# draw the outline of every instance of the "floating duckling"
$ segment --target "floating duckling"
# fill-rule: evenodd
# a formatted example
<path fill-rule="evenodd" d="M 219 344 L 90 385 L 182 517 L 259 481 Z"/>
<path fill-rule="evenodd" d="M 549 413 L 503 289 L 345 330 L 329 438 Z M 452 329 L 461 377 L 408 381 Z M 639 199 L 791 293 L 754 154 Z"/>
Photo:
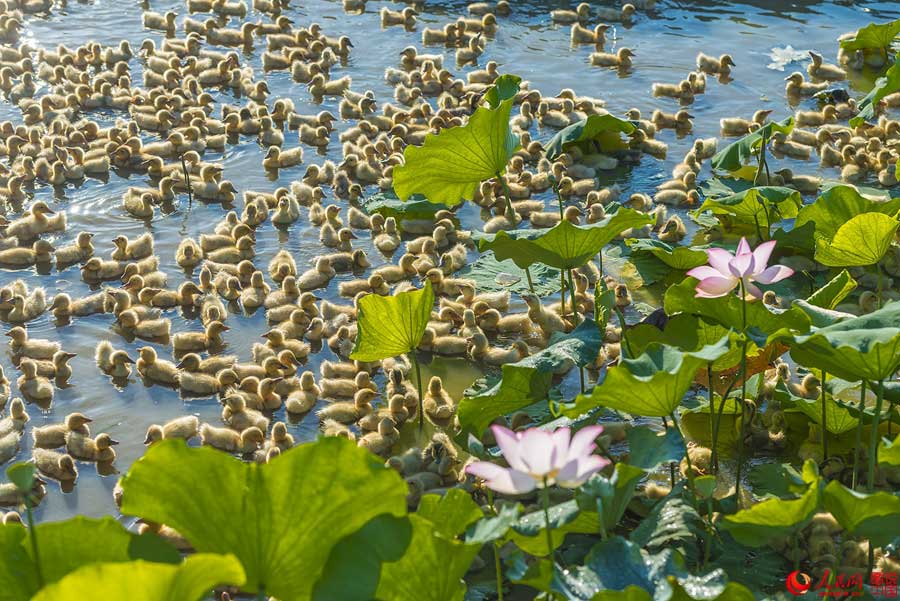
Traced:
<path fill-rule="evenodd" d="M 614 67 L 621 70 L 627 70 L 631 68 L 632 64 L 632 58 L 636 55 L 630 48 L 620 48 L 616 54 L 612 54 L 601 52 L 593 52 L 590 56 L 590 61 L 593 66 L 610 67 Z"/>
<path fill-rule="evenodd" d="M 322 421 L 329 420 L 344 424 L 349 424 L 355 422 L 373 411 L 371 401 L 377 397 L 377 393 L 369 388 L 362 388 L 355 393 L 353 402 L 338 402 L 332 403 L 317 412 L 317 415 Z"/>
<path fill-rule="evenodd" d="M 32 452 L 32 459 L 39 472 L 43 475 L 61 482 L 73 482 L 77 479 L 78 473 L 74 460 L 70 455 L 61 453 L 55 451 L 39 448 L 35 448 Z"/>
<path fill-rule="evenodd" d="M 139 357 L 136 363 L 136 367 L 140 375 L 151 382 L 174 387 L 178 385 L 178 370 L 175 364 L 167 360 L 159 359 L 155 349 L 149 346 L 144 346 L 139 349 Z"/>
<path fill-rule="evenodd" d="M 365 448 L 378 455 L 385 456 L 389 453 L 391 449 L 399 440 L 399 432 L 396 428 L 391 418 L 385 417 L 379 422 L 377 431 L 367 433 L 358 440 L 358 446 Z"/>
<path fill-rule="evenodd" d="M 53 354 L 52 360 L 34 360 L 37 369 L 38 375 L 49 378 L 55 378 L 58 384 L 66 382 L 71 376 L 73 371 L 68 362 L 77 355 L 74 353 L 70 353 L 63 351 L 59 351 Z"/>
<path fill-rule="evenodd" d="M 203 332 L 183 332 L 175 334 L 172 338 L 173 349 L 177 353 L 181 352 L 198 351 L 220 348 L 225 344 L 221 334 L 231 329 L 220 321 L 214 321 L 207 325 Z"/>
<path fill-rule="evenodd" d="M 718 58 L 710 56 L 701 52 L 697 54 L 696 63 L 698 70 L 704 73 L 714 75 L 726 75 L 730 74 L 731 68 L 736 66 L 730 54 L 723 54 Z"/>
<path fill-rule="evenodd" d="M 429 382 L 427 391 L 422 402 L 423 410 L 430 420 L 436 425 L 440 427 L 447 427 L 454 416 L 456 412 L 456 406 L 453 400 L 448 393 L 444 390 L 442 381 L 439 376 L 433 376 Z"/>
<path fill-rule="evenodd" d="M 35 447 L 53 449 L 61 447 L 66 444 L 66 437 L 69 433 L 74 432 L 87 437 L 91 436 L 87 424 L 92 423 L 91 419 L 79 412 L 75 412 L 67 415 L 64 423 L 32 428 L 32 434 Z"/>
<path fill-rule="evenodd" d="M 558 9 L 551 11 L 550 15 L 553 22 L 561 24 L 569 24 L 590 19 L 591 15 L 591 8 L 588 3 L 582 2 L 576 8 L 576 10 Z"/>
<path fill-rule="evenodd" d="M 815 79 L 827 81 L 840 81 L 847 78 L 847 72 L 843 69 L 837 66 L 823 62 L 823 56 L 813 51 L 808 51 L 812 60 L 811 64 L 807 68 L 809 75 Z"/>
<path fill-rule="evenodd" d="M 113 447 L 120 443 L 116 440 L 112 439 L 110 435 L 106 433 L 102 433 L 93 439 L 76 432 L 69 432 L 66 436 L 66 452 L 73 457 L 81 460 L 102 463 L 110 463 L 114 461 L 116 457 L 116 453 Z"/>
<path fill-rule="evenodd" d="M 201 444 L 231 453 L 245 454 L 255 452 L 265 441 L 265 437 L 262 431 L 256 427 L 250 427 L 239 433 L 229 428 L 220 428 L 204 423 L 200 427 Z"/>

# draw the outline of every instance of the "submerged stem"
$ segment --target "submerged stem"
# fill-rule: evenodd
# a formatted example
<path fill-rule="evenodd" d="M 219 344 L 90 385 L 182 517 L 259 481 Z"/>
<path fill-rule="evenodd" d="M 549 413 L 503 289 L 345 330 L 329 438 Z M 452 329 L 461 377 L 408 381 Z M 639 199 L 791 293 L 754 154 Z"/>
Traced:
<path fill-rule="evenodd" d="M 821 372 L 821 386 L 820 395 L 822 407 L 821 412 L 821 419 L 822 421 L 821 426 L 822 430 L 821 437 L 823 452 L 823 462 L 828 460 L 827 436 L 826 427 L 827 422 L 826 399 L 826 392 L 825 388 L 826 378 L 826 373 L 824 369 Z"/>
<path fill-rule="evenodd" d="M 573 275 L 573 271 L 571 268 L 567 270 L 568 280 L 568 284 L 570 292 L 570 303 L 572 311 L 573 321 L 574 325 L 578 326 L 579 318 L 577 308 L 575 291 Z"/>
<path fill-rule="evenodd" d="M 504 595 L 502 586 L 503 584 L 503 577 L 498 545 L 496 541 L 492 541 L 493 550 L 497 592 L 498 596 L 498 601 L 503 601 Z M 493 491 L 489 488 L 487 488 L 488 503 L 491 512 L 494 516 L 498 515 L 494 502 Z"/>
<path fill-rule="evenodd" d="M 874 492 L 875 466 L 877 462 L 877 451 L 879 435 L 878 431 L 884 394 L 883 380 L 878 381 L 878 388 L 876 394 L 876 402 L 871 430 L 868 461 L 867 488 L 869 493 Z"/>
<path fill-rule="evenodd" d="M 534 287 L 532 278 L 529 267 L 526 267 L 525 270 L 527 280 L 530 291 L 532 295 L 537 296 Z"/>
<path fill-rule="evenodd" d="M 565 273 L 561 268 L 560 273 L 560 283 L 561 305 L 560 312 L 564 321 L 566 314 L 565 304 L 566 298 L 566 292 L 565 294 L 566 286 L 565 277 Z"/>
<path fill-rule="evenodd" d="M 24 493 L 24 501 L 26 509 L 26 514 L 28 525 L 29 537 L 31 544 L 38 581 L 40 588 L 43 588 L 45 582 L 42 571 L 42 565 L 40 559 L 35 526 L 33 516 L 31 497 L 31 491 Z"/>
<path fill-rule="evenodd" d="M 859 456 L 859 451 L 862 441 L 863 418 L 865 406 L 865 401 L 867 390 L 867 381 L 863 379 L 861 382 L 861 390 L 858 408 L 859 413 L 854 451 L 854 457 L 851 489 L 856 490 L 858 482 Z"/>
<path fill-rule="evenodd" d="M 713 405 L 714 399 L 713 382 L 714 380 L 712 368 L 714 363 L 708 361 L 707 366 L 708 406 L 710 434 L 712 442 L 712 447 L 711 468 L 717 473 L 718 471 L 715 462 L 717 443 Z"/>
<path fill-rule="evenodd" d="M 550 503 L 548 482 L 546 476 L 543 479 L 543 487 L 541 491 L 542 502 L 545 521 L 545 527 L 548 549 L 548 557 L 552 557 L 554 548 L 551 530 L 549 511 Z"/>
<path fill-rule="evenodd" d="M 497 179 L 501 182 L 504 191 L 506 203 L 506 209 L 511 215 L 514 211 L 513 207 L 511 203 L 511 197 L 507 181 L 501 174 L 499 171 L 495 174 Z"/>
<path fill-rule="evenodd" d="M 420 434 L 424 428 L 424 408 L 423 404 L 424 400 L 422 383 L 419 364 L 414 350 L 410 352 L 410 357 L 414 367 L 416 379 L 418 395 L 419 427 Z"/>

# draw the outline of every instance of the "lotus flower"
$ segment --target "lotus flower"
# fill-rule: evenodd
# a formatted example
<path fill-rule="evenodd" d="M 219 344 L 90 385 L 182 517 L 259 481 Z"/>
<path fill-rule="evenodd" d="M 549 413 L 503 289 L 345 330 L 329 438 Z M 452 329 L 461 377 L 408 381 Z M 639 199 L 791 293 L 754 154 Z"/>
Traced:
<path fill-rule="evenodd" d="M 780 265 L 766 266 L 776 243 L 774 240 L 759 245 L 755 250 L 751 249 L 745 238 L 741 238 L 735 254 L 721 248 L 707 249 L 708 265 L 699 266 L 687 272 L 688 276 L 694 277 L 700 280 L 696 287 L 696 297 L 715 298 L 724 296 L 743 283 L 744 291 L 760 299 L 763 295 L 761 290 L 751 282 L 771 284 L 782 280 L 794 274 L 793 269 Z"/>
<path fill-rule="evenodd" d="M 510 467 L 504 468 L 493 463 L 484 461 L 476 462 L 468 466 L 467 472 L 486 481 L 486 486 L 499 493 L 508 494 L 522 494 L 554 484 L 567 488 L 576 488 L 585 482 L 589 477 L 609 464 L 609 460 L 591 453 L 596 447 L 594 441 L 603 430 L 603 426 L 587 426 L 572 436 L 569 428 L 561 428 L 552 433 L 536 428 L 517 433 L 498 425 L 493 425 L 492 430 L 503 455 Z"/>

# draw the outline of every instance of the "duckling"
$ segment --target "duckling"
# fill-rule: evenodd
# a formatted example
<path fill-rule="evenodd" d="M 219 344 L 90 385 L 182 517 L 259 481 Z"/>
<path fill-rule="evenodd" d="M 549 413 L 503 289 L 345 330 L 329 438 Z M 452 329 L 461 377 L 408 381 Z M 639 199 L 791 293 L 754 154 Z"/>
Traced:
<path fill-rule="evenodd" d="M 468 354 L 473 360 L 482 361 L 490 365 L 503 365 L 507 363 L 515 363 L 528 356 L 530 352 L 526 343 L 521 340 L 514 341 L 512 346 L 507 349 L 503 349 L 490 346 L 486 336 L 482 333 L 476 333 L 469 339 Z"/>
<path fill-rule="evenodd" d="M 354 341 L 349 327 L 345 326 L 340 326 L 333 335 L 328 338 L 328 346 L 337 354 L 342 357 L 348 357 L 352 351 L 354 346 Z"/>
<path fill-rule="evenodd" d="M 245 309 L 253 309 L 263 305 L 270 291 L 269 285 L 265 283 L 262 271 L 255 271 L 251 276 L 250 285 L 242 289 L 240 296 L 241 302 Z"/>
<path fill-rule="evenodd" d="M 172 338 L 172 342 L 173 348 L 176 353 L 188 351 L 200 351 L 223 346 L 224 342 L 221 334 L 231 329 L 220 321 L 214 321 L 206 326 L 204 332 L 182 332 L 175 334 Z"/>
<path fill-rule="evenodd" d="M 808 399 L 817 399 L 821 394 L 821 383 L 820 379 L 811 373 L 805 375 L 800 383 L 790 382 L 786 383 L 790 392 L 796 396 Z"/>
<path fill-rule="evenodd" d="M 399 440 L 399 432 L 396 428 L 392 418 L 385 417 L 380 420 L 377 432 L 369 432 L 361 437 L 358 441 L 358 446 L 365 448 L 378 455 L 385 456 L 389 453 L 391 449 Z"/>
<path fill-rule="evenodd" d="M 157 424 L 151 425 L 148 429 L 144 444 L 151 444 L 160 440 L 175 438 L 185 440 L 191 440 L 199 434 L 199 420 L 194 414 L 173 419 L 161 426 Z"/>
<path fill-rule="evenodd" d="M 809 75 L 815 79 L 830 81 L 840 81 L 847 78 L 847 72 L 843 69 L 835 65 L 824 63 L 822 55 L 810 50 L 809 52 L 812 62 L 807 68 Z"/>
<path fill-rule="evenodd" d="M 552 10 L 550 14 L 552 22 L 553 21 L 560 24 L 568 24 L 580 21 L 588 20 L 591 16 L 591 6 L 587 3 L 583 2 L 578 5 L 575 11 L 563 9 Z"/>
<path fill-rule="evenodd" d="M 270 356 L 275 355 L 282 351 L 287 350 L 291 352 L 297 360 L 303 360 L 309 355 L 310 347 L 307 343 L 297 340 L 285 339 L 283 331 L 276 328 L 265 333 L 261 336 L 268 341 L 263 345 L 256 343 L 252 348 L 253 360 L 260 361 Z"/>
<path fill-rule="evenodd" d="M 0 465 L 4 464 L 15 456 L 19 450 L 19 442 L 22 436 L 17 432 L 10 432 L 0 437 Z"/>
<path fill-rule="evenodd" d="M 71 432 L 75 432 L 83 436 L 90 437 L 90 431 L 87 425 L 93 421 L 81 413 L 75 412 L 68 415 L 63 423 L 59 424 L 53 424 L 46 426 L 32 428 L 32 434 L 35 447 L 53 449 L 61 447 L 66 444 L 66 436 Z"/>
<path fill-rule="evenodd" d="M 539 325 L 545 336 L 549 337 L 553 332 L 558 331 L 564 332 L 568 330 L 568 325 L 563 318 L 554 312 L 544 310 L 539 298 L 529 294 L 522 297 L 528 306 L 528 315 L 535 324 Z"/>
<path fill-rule="evenodd" d="M 321 257 L 316 260 L 315 267 L 306 271 L 297 278 L 296 283 L 298 288 L 303 291 L 307 291 L 327 286 L 336 273 L 329 259 Z"/>
<path fill-rule="evenodd" d="M 55 256 L 58 267 L 72 264 L 86 260 L 92 257 L 94 252 L 92 241 L 94 234 L 89 232 L 80 232 L 76 238 L 75 244 L 56 249 Z"/>
<path fill-rule="evenodd" d="M 52 358 L 54 354 L 61 350 L 59 343 L 43 339 L 35 339 L 29 338 L 26 330 L 20 326 L 16 326 L 9 330 L 5 335 L 11 339 L 9 343 L 10 351 L 14 357 L 23 357 L 33 359 L 42 359 L 47 360 Z"/>
<path fill-rule="evenodd" d="M 201 397 L 214 395 L 223 389 L 223 378 L 227 370 L 222 370 L 222 373 L 214 376 L 201 372 L 195 372 L 182 369 L 179 368 L 177 382 L 182 394 Z"/>
<path fill-rule="evenodd" d="M 147 346 L 139 348 L 139 357 L 136 363 L 137 370 L 140 375 L 146 379 L 155 383 L 171 386 L 178 386 L 178 370 L 175 364 L 167 360 L 159 359 L 154 348 Z"/>
<path fill-rule="evenodd" d="M 332 403 L 317 412 L 317 415 L 321 421 L 331 420 L 343 424 L 349 424 L 354 422 L 373 411 L 371 401 L 377 397 L 377 393 L 369 388 L 362 388 L 355 393 L 353 402 L 338 402 Z"/>
<path fill-rule="evenodd" d="M 764 124 L 773 110 L 770 109 L 756 111 L 750 121 L 740 118 L 724 118 L 720 120 L 720 128 L 723 136 L 742 136 L 754 131 Z"/>
<path fill-rule="evenodd" d="M 669 243 L 677 243 L 684 239 L 686 235 L 686 229 L 684 223 L 678 215 L 673 215 L 666 221 L 658 236 L 661 241 Z"/>
<path fill-rule="evenodd" d="M 165 340 L 169 338 L 171 329 L 171 321 L 165 318 L 149 319 L 141 319 L 136 311 L 131 308 L 120 313 L 117 318 L 118 323 L 121 328 L 127 332 L 139 338 L 146 340 Z"/>
<path fill-rule="evenodd" d="M 63 351 L 57 351 L 51 360 L 34 360 L 37 368 L 38 375 L 50 378 L 55 378 L 58 383 L 67 381 L 71 376 L 73 372 L 71 367 L 68 363 L 76 354 Z M 0 376 L 0 382 L 2 382 L 2 376 Z"/>
<path fill-rule="evenodd" d="M 153 198 L 151 194 L 144 193 L 139 195 L 128 195 L 123 198 L 123 205 L 126 211 L 135 217 L 144 219 L 152 217 L 155 213 L 153 202 Z"/>
<path fill-rule="evenodd" d="M 200 426 L 201 445 L 210 446 L 231 453 L 245 454 L 255 452 L 265 441 L 265 437 L 262 431 L 256 427 L 250 427 L 239 433 L 229 428 L 219 428 L 206 423 Z"/>
<path fill-rule="evenodd" d="M 691 120 L 693 117 L 687 110 L 680 110 L 674 114 L 670 114 L 659 110 L 655 110 L 652 115 L 651 120 L 657 129 L 675 129 L 682 132 L 688 132 L 692 129 L 693 124 Z"/>
<path fill-rule="evenodd" d="M 323 74 L 320 73 L 313 76 L 307 86 L 313 98 L 327 96 L 343 96 L 350 88 L 352 81 L 350 76 L 345 76 L 341 78 L 332 80 L 327 80 Z"/>
<path fill-rule="evenodd" d="M 324 437 L 342 437 L 352 441 L 356 441 L 356 436 L 354 432 L 350 430 L 347 425 L 332 419 L 324 419 L 321 424 L 321 430 Z"/>
<path fill-rule="evenodd" d="M 397 228 L 395 217 L 388 217 L 384 222 L 384 231 L 377 234 L 374 239 L 375 246 L 384 254 L 391 254 L 400 246 L 401 240 Z"/>
<path fill-rule="evenodd" d="M 622 70 L 630 69 L 632 65 L 632 59 L 635 55 L 631 49 L 627 48 L 620 48 L 616 54 L 612 54 L 601 52 L 593 52 L 590 56 L 590 61 L 593 66 L 610 67 L 615 67 Z"/>
<path fill-rule="evenodd" d="M 413 28 L 416 23 L 416 16 L 420 13 L 411 7 L 407 7 L 399 11 L 393 11 L 385 7 L 380 10 L 381 26 L 385 27 L 401 25 L 409 29 Z"/>
<path fill-rule="evenodd" d="M 302 414 L 311 410 L 314 406 L 322 394 L 321 390 L 315 381 L 314 374 L 309 371 L 304 371 L 299 378 L 300 387 L 290 392 L 285 400 L 285 407 L 287 412 L 291 414 Z"/>
<path fill-rule="evenodd" d="M 160 30 L 174 36 L 176 28 L 176 13 L 170 11 L 163 14 L 145 10 L 142 15 L 143 26 L 148 29 Z"/>
<path fill-rule="evenodd" d="M 634 3 L 625 3 L 621 9 L 617 9 L 600 7 L 597 10 L 597 19 L 601 21 L 610 22 L 615 22 L 630 23 L 636 11 L 636 7 Z"/>
<path fill-rule="evenodd" d="M 23 400 L 19 398 L 15 398 L 10 402 L 9 409 L 9 414 L 7 417 L 0 419 L 0 436 L 4 436 L 13 431 L 20 433 L 24 432 L 25 425 L 30 419 L 25 408 Z"/>
<path fill-rule="evenodd" d="M 821 112 L 813 110 L 811 111 L 797 111 L 795 115 L 795 121 L 796 125 L 801 127 L 814 126 L 821 126 L 830 123 L 835 123 L 837 120 L 837 111 L 835 105 L 826 105 Z"/>
<path fill-rule="evenodd" d="M 423 411 L 434 424 L 440 427 L 444 427 L 450 423 L 456 412 L 456 406 L 453 400 L 448 393 L 444 390 L 442 381 L 439 376 L 433 376 L 429 382 L 428 389 L 423 399 L 422 403 Z"/>
<path fill-rule="evenodd" d="M 817 83 L 809 82 L 805 81 L 803 74 L 799 72 L 794 72 L 785 79 L 786 83 L 785 90 L 787 96 L 811 96 L 828 88 L 829 84 L 827 82 Z"/>
<path fill-rule="evenodd" d="M 254 426 L 263 432 L 267 430 L 269 422 L 268 418 L 258 411 L 247 407 L 243 397 L 238 395 L 229 395 L 224 400 L 225 406 L 222 413 L 222 419 L 229 427 L 240 432 Z"/>
<path fill-rule="evenodd" d="M 192 281 L 186 281 L 181 284 L 177 290 L 172 290 L 148 287 L 143 289 L 139 296 L 139 300 L 150 306 L 163 308 L 182 307 L 189 307 L 195 305 L 195 297 L 202 295 L 203 291 Z M 168 333 L 160 334 L 160 337 L 165 337 Z M 147 325 L 143 328 L 146 332 Z"/>
<path fill-rule="evenodd" d="M 102 463 L 110 463 L 115 460 L 116 456 L 115 450 L 112 447 L 120 443 L 112 438 L 106 433 L 102 433 L 93 439 L 76 432 L 69 432 L 66 436 L 66 450 L 68 454 L 75 458 L 86 461 L 90 461 Z"/>
<path fill-rule="evenodd" d="M 120 279 L 124 273 L 126 264 L 122 262 L 110 260 L 104 260 L 94 257 L 87 260 L 82 267 L 82 278 L 89 283 L 97 283 L 110 280 Z"/>
<path fill-rule="evenodd" d="M 787 168 L 774 172 L 783 178 L 785 185 L 794 188 L 803 194 L 813 194 L 817 193 L 822 184 L 822 179 L 818 177 L 801 175 L 794 174 L 792 170 Z M 796 156 L 795 154 L 785 153 L 789 156 Z"/>
<path fill-rule="evenodd" d="M 32 248 L 25 248 L 23 247 L 0 250 L 0 265 L 4 265 L 12 267 L 26 267 L 38 264 L 46 264 L 52 261 L 52 253 L 54 249 L 51 243 L 42 239 L 34 242 Z"/>
<path fill-rule="evenodd" d="M 32 459 L 36 467 L 40 472 L 43 475 L 61 482 L 74 482 L 77 478 L 78 472 L 73 459 L 70 455 L 57 452 L 45 449 L 35 448 L 32 452 Z"/>
<path fill-rule="evenodd" d="M 602 23 L 595 26 L 593 30 L 584 27 L 577 23 L 571 25 L 570 39 L 573 46 L 581 44 L 595 44 L 598 48 L 604 46 L 606 39 L 605 35 L 610 26 Z"/>
<path fill-rule="evenodd" d="M 153 238 L 150 233 L 146 233 L 130 241 L 126 236 L 117 236 L 112 241 L 116 247 L 111 256 L 112 259 L 120 261 L 127 260 L 139 260 L 153 255 L 154 247 Z"/>
<path fill-rule="evenodd" d="M 697 67 L 700 72 L 712 75 L 726 75 L 730 74 L 731 68 L 736 66 L 732 57 L 728 54 L 723 54 L 718 58 L 709 56 L 701 52 L 697 54 L 696 63 Z"/>

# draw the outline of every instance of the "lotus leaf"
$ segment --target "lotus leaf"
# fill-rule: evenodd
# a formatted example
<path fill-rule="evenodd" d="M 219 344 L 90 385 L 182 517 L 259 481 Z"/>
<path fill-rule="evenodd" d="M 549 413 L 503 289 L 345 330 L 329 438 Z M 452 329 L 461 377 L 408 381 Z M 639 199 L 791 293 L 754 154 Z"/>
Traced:
<path fill-rule="evenodd" d="M 746 135 L 718 152 L 711 160 L 711 164 L 714 170 L 736 171 L 742 168 L 749 160 L 759 147 L 764 135 L 768 141 L 776 131 L 788 135 L 794 128 L 794 118 L 790 117 L 780 122 L 770 122 L 758 130 Z"/>
<path fill-rule="evenodd" d="M 408 220 L 432 219 L 439 210 L 448 210 L 448 206 L 438 203 L 434 203 L 422 198 L 402 201 L 391 191 L 375 193 L 362 201 L 362 207 L 367 214 L 371 215 L 377 213 L 386 217 L 394 217 L 402 227 L 402 220 Z"/>
<path fill-rule="evenodd" d="M 180 440 L 163 441 L 152 446 L 123 479 L 123 513 L 173 526 L 201 552 L 233 553 L 241 562 L 247 575 L 246 591 L 255 592 L 262 586 L 266 592 L 286 601 L 308 598 L 327 561 L 332 547 L 382 513 L 402 517 L 406 511 L 406 487 L 395 471 L 386 468 L 373 454 L 342 438 L 325 438 L 315 443 L 298 446 L 266 465 L 246 464 L 210 447 L 189 448 Z M 241 508 L 241 519 L 234 519 L 236 508 Z"/>
<path fill-rule="evenodd" d="M 465 531 L 467 527 L 483 517 L 483 512 L 467 492 L 460 489 L 452 489 L 442 496 L 430 494 L 422 497 L 416 514 L 434 523 L 434 533 L 449 539 L 453 539 Z"/>
<path fill-rule="evenodd" d="M 883 440 L 879 445 L 878 456 L 878 463 L 898 467 L 900 467 L 900 434 L 892 441 Z"/>
<path fill-rule="evenodd" d="M 625 146 L 620 137 L 619 133 L 632 134 L 637 127 L 630 121 L 619 118 L 607 113 L 600 115 L 591 115 L 560 130 L 547 144 L 545 148 L 546 157 L 550 160 L 554 160 L 571 146 L 576 145 L 588 151 L 596 152 L 597 148 L 593 146 L 592 142 L 596 141 L 601 151 L 611 151 L 620 149 Z"/>
<path fill-rule="evenodd" d="M 468 528 L 466 533 L 465 542 L 471 544 L 482 544 L 500 539 L 504 537 L 512 526 L 518 522 L 520 514 L 522 510 L 522 505 L 511 505 L 505 504 L 500 507 L 499 512 L 496 516 L 483 518 Z"/>
<path fill-rule="evenodd" d="M 600 519 L 597 513 L 590 511 L 582 511 L 574 499 L 550 507 L 549 514 L 552 528 L 551 533 L 554 548 L 560 546 L 569 533 L 596 533 L 600 527 Z M 547 543 L 545 530 L 546 522 L 543 510 L 536 510 L 521 517 L 507 534 L 507 539 L 513 542 L 521 549 L 532 555 L 540 557 L 548 555 Z"/>
<path fill-rule="evenodd" d="M 617 463 L 612 475 L 608 478 L 601 475 L 595 475 L 583 485 L 576 494 L 576 500 L 580 507 L 587 511 L 595 511 L 600 517 L 605 532 L 612 532 L 617 526 L 634 494 L 636 486 L 644 476 L 644 470 L 624 463 Z"/>
<path fill-rule="evenodd" d="M 33 601 L 107 601 L 121 599 L 132 601 L 197 601 L 215 586 L 224 584 L 240 586 L 244 581 L 244 573 L 238 560 L 233 555 L 195 554 L 179 564 L 162 564 L 139 560 L 131 562 L 90 564 L 74 571 L 57 582 L 44 588 L 33 597 Z"/>
<path fill-rule="evenodd" d="M 524 294 L 532 292 L 528 282 L 528 274 L 510 259 L 498 261 L 492 252 L 488 252 L 481 255 L 476 261 L 468 263 L 463 269 L 458 272 L 458 277 L 475 280 L 478 292 L 487 292 L 507 290 L 512 293 Z M 541 264 L 536 264 L 529 267 L 534 294 L 541 297 L 559 292 L 559 270 Z"/>
<path fill-rule="evenodd" d="M 774 398 L 782 403 L 783 408 L 796 408 L 814 423 L 821 424 L 822 418 L 822 400 L 821 396 L 814 399 L 808 399 L 794 395 L 785 387 L 783 383 L 779 383 L 774 393 Z M 854 430 L 859 422 L 848 409 L 838 404 L 833 397 L 826 396 L 825 402 L 826 416 L 825 429 L 832 434 L 840 434 Z"/>
<path fill-rule="evenodd" d="M 900 90 L 900 57 L 895 62 L 887 71 L 884 76 L 876 80 L 874 87 L 859 104 L 859 113 L 849 121 L 851 127 L 858 127 L 875 116 L 875 106 L 886 96 Z M 892 40 L 897 34 L 900 29 L 900 19 L 890 24 L 893 35 Z"/>
<path fill-rule="evenodd" d="M 403 354 L 411 351 L 417 347 L 421 340 L 430 317 L 434 301 L 434 296 L 430 281 L 426 280 L 425 285 L 422 289 L 402 292 L 387 297 L 375 294 L 366 295 L 358 301 L 358 333 L 355 346 L 350 356 L 353 360 L 366 361 L 374 361 Z"/>
<path fill-rule="evenodd" d="M 650 513 L 631 533 L 630 540 L 654 554 L 667 549 L 676 550 L 687 562 L 693 563 L 699 559 L 699 546 L 697 542 L 705 536 L 703 521 L 696 509 L 683 499 L 673 494 L 655 505 Z"/>
<path fill-rule="evenodd" d="M 686 271 L 706 263 L 708 259 L 707 255 L 703 250 L 694 247 L 672 246 L 662 241 L 649 239 L 628 239 L 627 243 L 633 255 L 637 253 L 645 253 L 650 254 L 669 267 L 677 270 Z"/>
<path fill-rule="evenodd" d="M 684 455 L 684 441 L 678 428 L 669 428 L 663 433 L 659 433 L 647 427 L 642 426 L 632 428 L 626 433 L 629 447 L 629 464 L 647 471 L 653 471 L 662 464 L 681 461 Z"/>
<path fill-rule="evenodd" d="M 859 29 L 853 37 L 841 41 L 840 45 L 844 50 L 849 51 L 872 49 L 885 49 L 889 48 L 900 32 L 900 19 L 889 22 L 877 24 L 873 23 Z"/>
<path fill-rule="evenodd" d="M 708 210 L 718 215 L 727 215 L 739 222 L 747 224 L 755 224 L 767 231 L 775 223 L 783 219 L 795 218 L 803 205 L 800 193 L 790 188 L 771 186 L 753 187 L 722 198 L 711 199 L 707 198 L 697 211 L 701 213 Z"/>
<path fill-rule="evenodd" d="M 832 310 L 848 296 L 857 287 L 857 283 L 852 277 L 846 269 L 845 269 L 818 290 L 806 300 L 810 305 Z"/>
<path fill-rule="evenodd" d="M 876 264 L 888 250 L 900 223 L 895 218 L 879 213 L 865 213 L 856 216 L 842 225 L 831 239 L 817 238 L 816 243 L 815 259 L 824 265 L 833 267 L 866 266 Z"/>
<path fill-rule="evenodd" d="M 869 539 L 875 546 L 883 546 L 892 540 L 900 530 L 900 497 L 886 492 L 878 492 L 867 494 L 849 489 L 835 479 L 825 487 L 823 495 L 824 508 L 834 516 L 838 523 L 852 535 Z"/>

